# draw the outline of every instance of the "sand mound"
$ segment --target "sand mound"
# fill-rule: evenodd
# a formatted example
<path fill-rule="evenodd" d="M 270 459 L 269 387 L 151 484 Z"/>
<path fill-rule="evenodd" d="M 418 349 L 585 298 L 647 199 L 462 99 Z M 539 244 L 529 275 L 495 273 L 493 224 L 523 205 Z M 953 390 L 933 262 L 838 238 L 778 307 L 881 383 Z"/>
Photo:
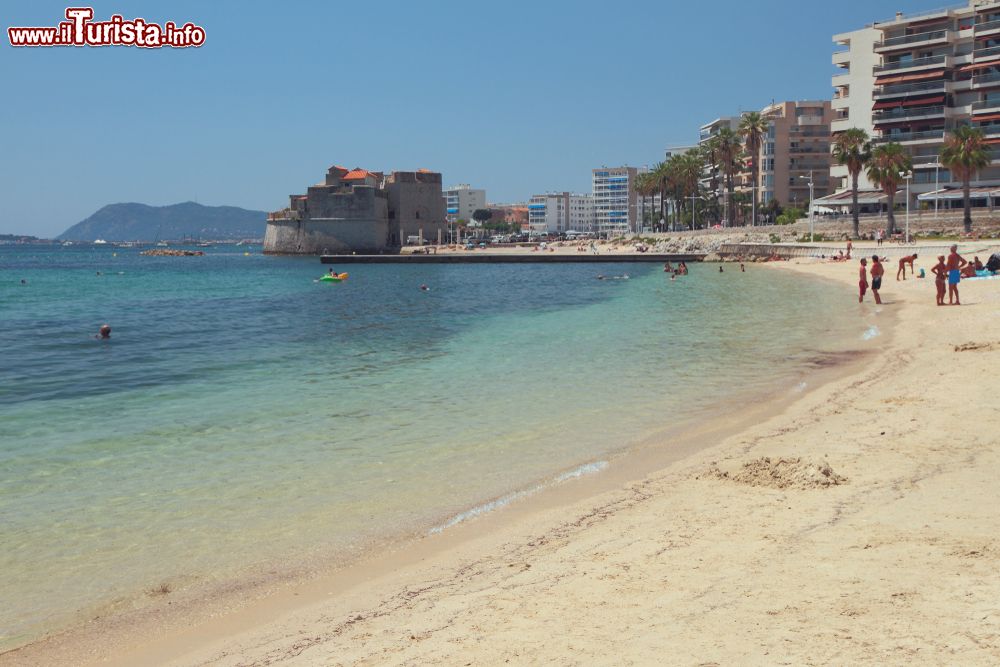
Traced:
<path fill-rule="evenodd" d="M 822 488 L 847 483 L 847 478 L 834 472 L 827 462 L 816 463 L 804 461 L 800 458 L 787 459 L 783 458 L 773 460 L 768 456 L 743 463 L 741 468 L 733 472 L 714 469 L 713 473 L 717 478 L 724 479 L 751 486 L 763 486 L 781 489 L 792 488 Z"/>

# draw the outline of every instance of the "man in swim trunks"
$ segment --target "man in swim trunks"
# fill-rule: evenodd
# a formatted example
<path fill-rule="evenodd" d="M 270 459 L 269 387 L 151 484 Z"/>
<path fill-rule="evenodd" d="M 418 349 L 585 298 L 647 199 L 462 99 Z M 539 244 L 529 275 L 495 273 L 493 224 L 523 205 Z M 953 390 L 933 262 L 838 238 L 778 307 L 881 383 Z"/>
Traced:
<path fill-rule="evenodd" d="M 899 260 L 897 274 L 896 278 L 898 282 L 900 278 L 900 272 L 902 275 L 902 279 L 906 280 L 906 265 L 909 264 L 911 275 L 914 271 L 913 262 L 918 257 L 917 253 L 912 255 L 904 256 Z"/>
<path fill-rule="evenodd" d="M 949 305 L 960 305 L 958 287 L 961 277 L 961 268 L 969 263 L 957 253 L 957 245 L 952 245 L 946 263 L 946 267 L 948 271 L 948 285 Z"/>
<path fill-rule="evenodd" d="M 867 268 L 867 259 L 863 257 L 860 261 L 859 278 L 859 303 L 863 302 L 865 294 L 868 288 L 867 273 L 866 266 Z"/>
<path fill-rule="evenodd" d="M 875 300 L 876 304 L 882 304 L 879 293 L 884 272 L 884 267 L 880 261 L 877 254 L 872 256 L 872 265 L 870 271 L 872 279 L 871 284 L 871 290 Z"/>
<path fill-rule="evenodd" d="M 937 292 L 937 298 L 936 302 L 938 306 L 943 306 L 946 289 L 947 271 L 945 263 L 945 256 L 938 256 L 938 263 L 930 271 L 935 274 L 935 281 Z"/>

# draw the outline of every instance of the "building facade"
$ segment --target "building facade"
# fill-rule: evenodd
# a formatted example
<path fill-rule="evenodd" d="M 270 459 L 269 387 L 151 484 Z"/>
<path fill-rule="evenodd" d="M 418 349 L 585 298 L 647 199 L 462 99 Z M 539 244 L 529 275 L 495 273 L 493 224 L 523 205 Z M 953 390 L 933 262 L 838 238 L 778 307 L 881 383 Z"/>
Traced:
<path fill-rule="evenodd" d="M 446 202 L 446 213 L 448 222 L 453 223 L 459 220 L 471 222 L 474 210 L 486 208 L 486 191 L 482 189 L 476 189 L 467 184 L 461 184 L 444 190 L 444 195 Z"/>
<path fill-rule="evenodd" d="M 762 143 L 759 158 L 760 164 L 759 200 L 763 206 L 776 199 L 782 206 L 803 206 L 810 201 L 810 181 L 813 185 L 813 198 L 818 198 L 831 193 L 830 170 L 832 161 L 830 148 L 832 112 L 831 101 L 788 101 L 773 104 L 761 110 L 761 115 L 768 120 L 768 131 Z M 747 169 L 747 175 L 752 182 L 752 176 Z"/>
<path fill-rule="evenodd" d="M 913 159 L 914 170 L 911 182 L 911 197 L 929 201 L 929 193 L 956 187 L 949 172 L 939 164 L 939 155 L 947 132 L 962 124 L 982 128 L 989 144 L 1000 144 L 1000 1 L 972 0 L 964 5 L 911 16 L 899 13 L 892 19 L 834 37 L 836 43 L 849 48 L 834 54 L 833 62 L 847 71 L 833 78 L 838 116 L 834 124 L 835 133 L 855 126 L 869 131 L 876 145 L 892 141 L 903 145 Z M 1000 185 L 1000 154 L 994 153 L 990 166 L 980 171 L 975 185 Z M 845 171 L 836 167 L 831 172 L 847 188 Z M 860 187 L 871 187 L 866 178 L 859 181 Z"/>
<path fill-rule="evenodd" d="M 529 226 L 532 234 L 547 234 L 564 233 L 572 231 L 589 233 L 594 231 L 594 201 L 591 195 L 563 192 L 537 195 L 532 197 L 528 206 Z"/>
<path fill-rule="evenodd" d="M 639 170 L 635 167 L 624 166 L 612 168 L 604 167 L 592 170 L 592 192 L 594 212 L 594 232 L 614 236 L 636 231 L 637 211 L 637 195 L 635 191 L 635 179 Z"/>
<path fill-rule="evenodd" d="M 305 195 L 291 195 L 288 208 L 268 214 L 264 245 L 264 253 L 287 254 L 313 254 L 382 253 L 398 251 L 410 235 L 436 241 L 438 234 L 446 231 L 445 210 L 441 189 L 441 174 L 424 170 L 413 172 L 392 172 L 387 178 L 383 173 L 357 168 L 351 170 L 338 166 L 329 167 L 323 183 L 308 187 Z"/>

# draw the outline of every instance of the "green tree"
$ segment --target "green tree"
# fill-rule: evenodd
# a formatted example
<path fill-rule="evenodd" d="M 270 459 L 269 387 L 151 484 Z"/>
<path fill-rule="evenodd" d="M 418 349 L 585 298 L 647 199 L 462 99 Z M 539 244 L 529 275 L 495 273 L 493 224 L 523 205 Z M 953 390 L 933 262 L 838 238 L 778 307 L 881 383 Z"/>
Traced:
<path fill-rule="evenodd" d="M 880 188 L 888 196 L 888 224 L 886 233 L 890 235 L 896 232 L 894 209 L 896 193 L 904 174 L 912 170 L 912 159 L 900 143 L 891 142 L 876 147 L 872 152 L 867 171 L 868 178 Z"/>
<path fill-rule="evenodd" d="M 675 202 L 679 212 L 686 211 L 688 201 L 692 202 L 692 214 L 694 211 L 695 201 L 693 197 L 698 197 L 700 181 L 703 171 L 703 163 L 701 154 L 695 149 L 682 154 L 676 154 L 670 157 L 664 166 L 665 178 L 667 186 L 666 190 Z M 688 224 L 693 228 L 693 222 Z"/>
<path fill-rule="evenodd" d="M 870 162 L 872 155 L 871 145 L 868 134 L 862 129 L 856 128 L 851 128 L 837 135 L 834 141 L 833 156 L 840 165 L 845 165 L 851 178 L 852 196 L 853 238 L 857 239 L 859 234 L 858 178 L 860 173 Z"/>
<path fill-rule="evenodd" d="M 647 172 L 638 175 L 635 180 L 634 187 L 635 191 L 642 199 L 642 204 L 643 218 L 650 212 L 646 205 L 646 198 L 655 196 L 658 186 L 656 178 L 652 172 Z M 641 221 L 644 225 L 645 220 Z"/>
<path fill-rule="evenodd" d="M 491 219 L 493 215 L 492 211 L 488 209 L 475 209 L 471 218 L 482 225 Z"/>
<path fill-rule="evenodd" d="M 669 171 L 667 162 L 659 162 L 653 166 L 651 173 L 651 182 L 654 193 L 659 193 L 660 197 L 660 219 L 665 221 L 665 203 L 667 200 L 667 195 L 669 179 Z"/>
<path fill-rule="evenodd" d="M 738 129 L 739 135 L 743 138 L 748 158 L 750 162 L 753 181 L 752 194 L 753 210 L 756 211 L 757 206 L 760 169 L 760 155 L 762 143 L 769 129 L 770 121 L 759 112 L 749 112 L 742 116 Z M 750 224 L 756 225 L 755 218 Z"/>
<path fill-rule="evenodd" d="M 971 180 L 977 171 L 989 165 L 991 158 L 981 129 L 963 125 L 954 129 L 946 138 L 940 154 L 941 163 L 950 169 L 952 173 L 961 180 L 963 188 L 964 228 L 967 233 L 971 231 L 972 227 L 970 193 Z"/>
<path fill-rule="evenodd" d="M 724 206 L 725 214 L 729 219 L 724 223 L 732 227 L 736 217 L 735 212 L 735 175 L 742 167 L 742 162 L 740 157 L 741 147 L 738 135 L 730 128 L 726 127 L 721 129 L 714 138 L 716 145 L 716 153 L 718 161 L 718 167 L 723 177 L 727 199 Z"/>

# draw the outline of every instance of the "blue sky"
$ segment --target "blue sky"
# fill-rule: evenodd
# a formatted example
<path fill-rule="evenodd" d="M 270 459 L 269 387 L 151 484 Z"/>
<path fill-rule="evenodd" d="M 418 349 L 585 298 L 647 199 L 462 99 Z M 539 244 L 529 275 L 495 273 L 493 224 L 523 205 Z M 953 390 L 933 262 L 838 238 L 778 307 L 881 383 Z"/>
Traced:
<path fill-rule="evenodd" d="M 942 1 L 814 3 L 793 0 L 635 1 L 627 3 L 538 1 L 308 2 L 96 2 L 95 21 L 117 13 L 158 23 L 191 21 L 206 28 L 207 42 L 199 49 L 76 48 L 12 49 L 6 39 L 7 26 L 57 25 L 67 4 L 35 0 L 5 3 L 0 15 L 4 30 L 0 61 L 3 102 L 0 107 L 0 232 L 54 236 L 107 203 L 134 201 L 158 205 L 187 201 L 277 210 L 335 163 L 381 170 L 427 168 L 442 172 L 446 184 L 467 182 L 486 189 L 490 202 L 514 201 L 548 190 L 588 191 L 593 166 L 656 163 L 667 146 L 694 142 L 699 125 L 711 119 L 783 99 L 827 99 L 830 95 L 832 35 L 895 15 L 939 7 Z"/>

